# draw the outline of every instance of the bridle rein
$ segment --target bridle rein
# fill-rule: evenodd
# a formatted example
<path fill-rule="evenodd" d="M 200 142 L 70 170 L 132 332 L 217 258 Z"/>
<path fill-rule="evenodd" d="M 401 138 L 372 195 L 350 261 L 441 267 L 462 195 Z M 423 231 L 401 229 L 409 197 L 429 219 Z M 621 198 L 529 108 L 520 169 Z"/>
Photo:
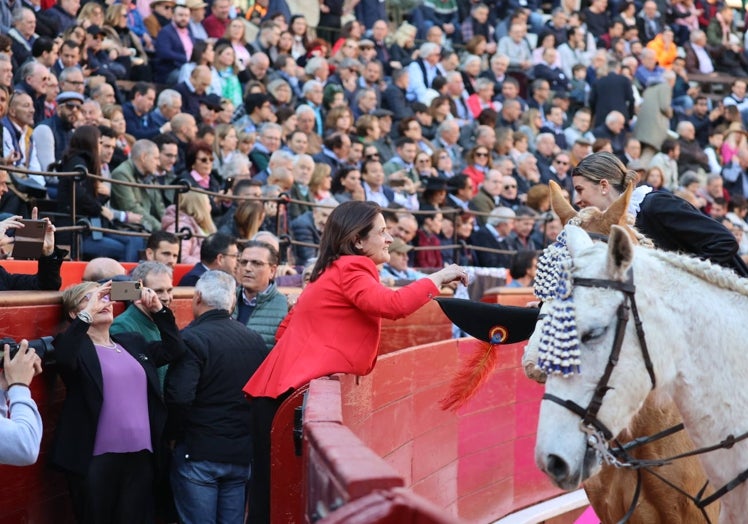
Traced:
<path fill-rule="evenodd" d="M 694 497 L 652 469 L 670 463 L 675 460 L 698 455 L 719 449 L 728 449 L 738 442 L 748 439 L 748 431 L 737 436 L 730 435 L 717 444 L 659 460 L 640 460 L 630 456 L 628 452 L 636 448 L 671 435 L 684 429 L 683 424 L 668 428 L 652 436 L 639 438 L 623 445 L 615 441 L 615 447 L 611 448 L 608 443 L 616 437 L 597 417 L 606 393 L 611 389 L 608 385 L 612 373 L 618 362 L 630 314 L 633 315 L 635 328 L 645 366 L 651 382 L 651 389 L 656 388 L 656 379 L 635 297 L 636 288 L 633 279 L 633 270 L 631 267 L 626 281 L 573 277 L 573 286 L 598 288 L 621 291 L 624 295 L 624 299 L 617 309 L 617 322 L 613 344 L 606 367 L 596 386 L 592 399 L 586 409 L 570 399 L 563 399 L 546 392 L 542 398 L 562 406 L 581 417 L 580 428 L 587 436 L 587 447 L 597 451 L 603 461 L 616 467 L 625 467 L 637 470 L 637 484 L 633 499 L 627 512 L 619 522 L 621 524 L 628 521 L 636 508 L 641 489 L 642 479 L 641 470 L 647 471 L 692 501 L 700 510 L 707 523 L 711 522 L 705 510 L 706 507 L 739 486 L 748 479 L 748 468 L 739 474 L 735 478 L 707 497 L 703 497 L 709 482 L 704 485 Z"/>

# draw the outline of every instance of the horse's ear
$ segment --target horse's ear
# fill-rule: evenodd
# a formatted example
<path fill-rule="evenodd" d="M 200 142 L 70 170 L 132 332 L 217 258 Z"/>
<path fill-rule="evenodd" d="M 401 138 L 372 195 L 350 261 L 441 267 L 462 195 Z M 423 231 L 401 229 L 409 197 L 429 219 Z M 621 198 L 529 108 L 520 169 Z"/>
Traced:
<path fill-rule="evenodd" d="M 633 260 L 634 252 L 634 246 L 630 239 L 628 234 L 624 228 L 614 225 L 611 229 L 608 242 L 608 253 L 607 270 L 612 279 L 623 281 L 630 266 Z"/>
<path fill-rule="evenodd" d="M 634 183 L 630 183 L 625 192 L 620 195 L 608 208 L 603 214 L 604 222 L 611 225 L 616 224 L 623 226 L 627 226 L 627 213 L 634 187 Z"/>
<path fill-rule="evenodd" d="M 571 225 L 566 225 L 564 229 L 566 233 L 566 245 L 573 258 L 583 250 L 593 245 L 593 243 L 589 235 L 584 230 L 579 227 Z"/>
<path fill-rule="evenodd" d="M 549 183 L 551 202 L 551 206 L 553 210 L 560 218 L 562 225 L 564 225 L 571 219 L 577 216 L 577 212 L 571 205 L 566 198 L 560 186 L 555 181 L 551 180 Z"/>

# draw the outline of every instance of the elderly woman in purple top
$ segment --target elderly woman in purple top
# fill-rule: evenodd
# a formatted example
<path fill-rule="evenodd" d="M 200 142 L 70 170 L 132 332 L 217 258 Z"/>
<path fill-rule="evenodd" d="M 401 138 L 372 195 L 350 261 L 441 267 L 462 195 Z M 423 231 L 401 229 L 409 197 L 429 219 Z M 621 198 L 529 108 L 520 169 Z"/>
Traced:
<path fill-rule="evenodd" d="M 71 495 L 77 519 L 79 523 L 145 523 L 154 521 L 153 487 L 162 446 L 162 436 L 166 418 L 166 409 L 162 399 L 156 368 L 180 357 L 184 350 L 172 312 L 161 303 L 153 290 L 143 287 L 139 299 L 160 331 L 162 341 L 149 343 L 138 333 L 124 333 L 111 336 L 109 330 L 113 321 L 113 305 L 110 301 L 111 281 L 103 285 L 87 282 L 67 289 L 63 294 L 63 312 L 71 325 L 54 340 L 56 362 L 66 388 L 66 397 L 59 420 L 51 453 L 52 462 L 67 473 Z"/>

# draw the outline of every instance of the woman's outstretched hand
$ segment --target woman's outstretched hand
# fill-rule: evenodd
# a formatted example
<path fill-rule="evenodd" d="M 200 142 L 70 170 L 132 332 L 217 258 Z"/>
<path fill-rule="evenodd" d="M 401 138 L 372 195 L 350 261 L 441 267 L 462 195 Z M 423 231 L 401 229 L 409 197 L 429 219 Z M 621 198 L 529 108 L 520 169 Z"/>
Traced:
<path fill-rule="evenodd" d="M 468 286 L 468 276 L 466 271 L 461 267 L 455 264 L 451 264 L 438 271 L 428 276 L 434 283 L 437 287 L 441 288 L 443 286 L 454 282 L 458 282 Z"/>

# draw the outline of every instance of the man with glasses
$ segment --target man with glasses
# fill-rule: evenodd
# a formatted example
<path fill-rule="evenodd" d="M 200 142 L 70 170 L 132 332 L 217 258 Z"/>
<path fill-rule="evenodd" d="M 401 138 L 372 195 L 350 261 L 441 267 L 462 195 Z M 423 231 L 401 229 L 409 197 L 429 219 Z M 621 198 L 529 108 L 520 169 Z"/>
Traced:
<path fill-rule="evenodd" d="M 176 4 L 174 0 L 152 0 L 150 4 L 151 15 L 145 18 L 143 21 L 148 33 L 153 40 L 155 40 L 162 28 L 168 25 L 173 18 L 174 8 Z"/>
<path fill-rule="evenodd" d="M 275 344 L 275 335 L 279 325 L 288 312 L 288 303 L 286 297 L 278 289 L 274 281 L 275 275 L 279 261 L 279 255 L 277 250 L 269 244 L 257 241 L 250 241 L 245 244 L 238 261 L 237 273 L 240 284 L 237 291 L 237 300 L 235 309 L 232 316 L 249 328 L 259 333 L 265 342 L 269 351 Z"/>
<path fill-rule="evenodd" d="M 555 155 L 550 171 L 550 178 L 542 181 L 546 184 L 551 180 L 556 182 L 571 195 L 573 194 L 573 181 L 570 172 L 570 157 L 567 151 L 562 151 Z"/>
<path fill-rule="evenodd" d="M 82 95 L 84 94 L 85 84 L 84 76 L 80 68 L 76 67 L 65 67 L 60 74 L 58 78 L 61 92 L 69 91 L 78 93 Z"/>
<path fill-rule="evenodd" d="M 75 125 L 81 117 L 81 109 L 84 99 L 82 94 L 70 91 L 64 91 L 56 97 L 57 106 L 55 115 L 41 122 L 34 130 L 32 134 L 32 139 L 36 146 L 36 153 L 41 170 L 46 170 L 60 158 L 67 147 L 74 130 Z M 47 180 L 48 188 L 51 182 Z M 55 196 L 50 194 L 51 198 Z"/>
<path fill-rule="evenodd" d="M 254 175 L 267 169 L 271 155 L 281 147 L 281 143 L 282 129 L 280 125 L 273 123 L 266 123 L 261 128 L 259 137 L 249 155 L 250 161 L 252 162 Z"/>

